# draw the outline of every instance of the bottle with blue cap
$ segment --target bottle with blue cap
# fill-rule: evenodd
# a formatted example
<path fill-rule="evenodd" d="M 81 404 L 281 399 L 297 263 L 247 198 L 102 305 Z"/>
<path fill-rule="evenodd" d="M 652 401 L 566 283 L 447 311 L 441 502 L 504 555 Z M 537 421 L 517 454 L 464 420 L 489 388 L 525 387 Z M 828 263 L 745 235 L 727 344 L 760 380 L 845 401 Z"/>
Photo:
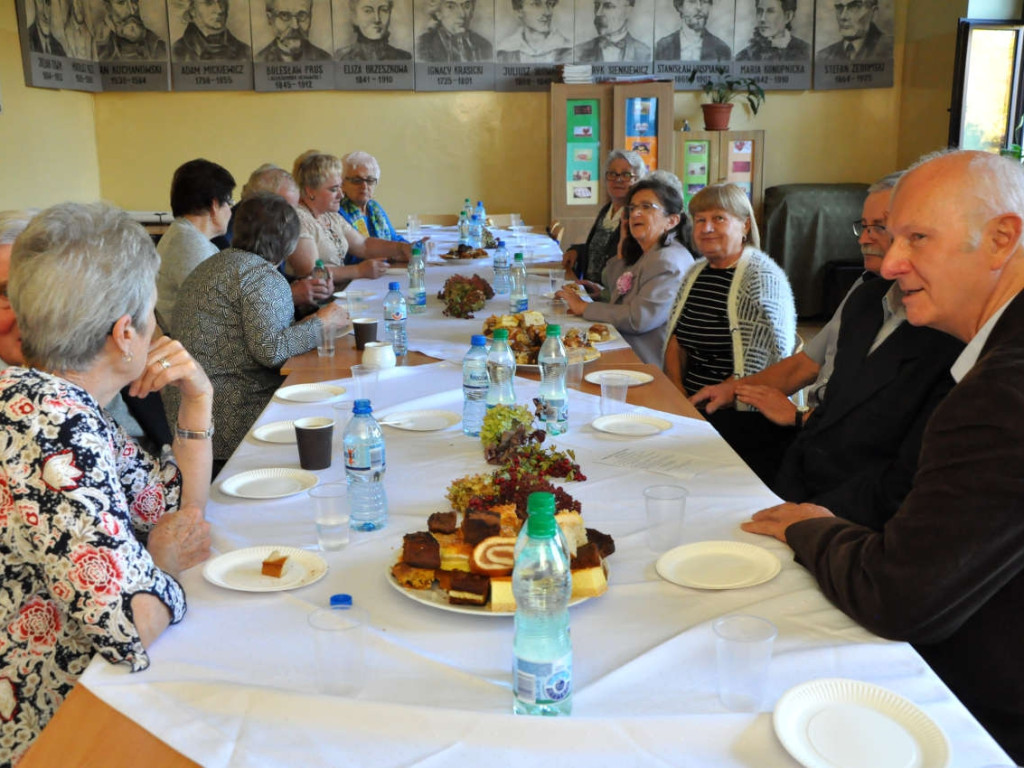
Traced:
<path fill-rule="evenodd" d="M 463 433 L 470 436 L 479 436 L 487 407 L 486 400 L 490 382 L 487 363 L 488 350 L 486 336 L 474 334 L 471 338 L 471 347 L 464 357 L 462 366 L 464 403 L 463 416 Z"/>
<path fill-rule="evenodd" d="M 356 530 L 369 531 L 383 528 L 387 521 L 387 500 L 384 482 L 386 471 L 386 451 L 383 433 L 372 413 L 371 402 L 366 399 L 356 399 L 353 406 L 353 417 L 345 428 L 343 443 L 346 475 L 350 505 L 350 527 Z"/>
<path fill-rule="evenodd" d="M 386 340 L 391 343 L 396 356 L 400 357 L 407 354 L 407 334 L 406 329 L 407 313 L 407 303 L 401 291 L 399 282 L 394 281 L 389 283 L 389 290 L 384 299 L 383 310 Z"/>
<path fill-rule="evenodd" d="M 483 244 L 483 237 L 482 233 L 483 227 L 483 223 L 479 215 L 474 212 L 470 218 L 469 229 L 469 244 L 472 248 L 477 249 L 482 248 Z"/>
<path fill-rule="evenodd" d="M 509 254 L 504 240 L 498 239 L 493 255 L 492 265 L 494 274 L 494 279 L 492 287 L 496 295 L 507 295 L 510 290 L 510 271 Z"/>
<path fill-rule="evenodd" d="M 527 500 L 529 514 L 525 544 L 515 560 L 512 578 L 512 589 L 516 604 L 513 649 L 513 713 L 518 714 L 556 716 L 571 714 L 573 682 L 573 661 L 568 608 L 572 585 L 569 563 L 557 536 L 557 524 L 552 513 L 539 510 L 554 507 L 554 496 L 549 493 L 532 493 Z"/>

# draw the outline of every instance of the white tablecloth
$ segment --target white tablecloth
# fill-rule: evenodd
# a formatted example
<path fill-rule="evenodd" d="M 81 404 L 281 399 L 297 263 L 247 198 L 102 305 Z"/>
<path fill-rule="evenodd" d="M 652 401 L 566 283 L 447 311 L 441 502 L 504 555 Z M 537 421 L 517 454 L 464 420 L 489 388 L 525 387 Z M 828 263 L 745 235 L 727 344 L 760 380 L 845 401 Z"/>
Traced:
<path fill-rule="evenodd" d="M 152 668 L 134 676 L 97 658 L 81 680 L 91 691 L 191 758 L 206 766 L 396 766 L 521 765 L 541 759 L 552 765 L 611 766 L 795 766 L 773 732 L 771 710 L 781 694 L 795 684 L 836 675 L 878 683 L 912 700 L 937 722 L 952 742 L 952 765 L 973 768 L 1007 758 L 908 644 L 883 641 L 862 629 L 826 601 L 811 578 L 780 542 L 740 532 L 738 523 L 775 499 L 704 422 L 665 414 L 673 429 L 637 441 L 596 432 L 588 425 L 597 412 L 596 398 L 573 391 L 569 432 L 556 443 L 574 450 L 589 480 L 565 486 L 582 504 L 586 522 L 616 538 L 608 593 L 571 609 L 575 691 L 573 716 L 556 720 L 511 716 L 511 617 L 457 615 L 414 602 L 391 587 L 385 575 L 406 532 L 424 529 L 429 512 L 446 509 L 443 491 L 451 478 L 487 470 L 478 440 L 463 436 L 459 425 L 440 432 L 416 433 L 386 428 L 390 521 L 383 531 L 355 534 L 346 550 L 324 554 L 330 572 L 319 583 L 287 593 L 238 593 L 207 584 L 199 567 L 183 574 L 190 607 L 183 624 L 169 629 L 152 645 Z M 654 571 L 655 554 L 646 548 L 642 488 L 664 482 L 681 482 L 691 491 L 683 542 L 736 538 L 777 554 L 783 569 L 773 581 L 747 589 L 702 592 L 664 582 Z M 763 712 L 731 714 L 717 701 L 711 619 L 732 611 L 768 617 L 779 629 Z M 306 615 L 336 592 L 349 592 L 370 616 L 366 644 L 367 685 L 355 698 L 318 695 L 318 676 Z M 217 484 L 207 510 L 218 552 L 259 544 L 316 547 L 310 503 L 306 493 L 270 502 L 226 497 Z M 442 363 L 421 368 L 397 368 L 385 374 L 376 401 L 377 413 L 418 408 L 461 409 L 459 368 Z M 248 436 L 224 469 L 221 479 L 255 467 L 297 467 L 296 446 L 263 444 Z M 603 463 L 622 449 L 661 451 L 686 458 L 675 477 Z M 274 402 L 268 406 L 259 423 L 333 412 L 330 405 Z M 343 479 L 343 464 L 338 457 L 332 467 L 318 473 L 323 481 Z M 536 383 L 516 381 L 520 402 L 536 394 Z"/>

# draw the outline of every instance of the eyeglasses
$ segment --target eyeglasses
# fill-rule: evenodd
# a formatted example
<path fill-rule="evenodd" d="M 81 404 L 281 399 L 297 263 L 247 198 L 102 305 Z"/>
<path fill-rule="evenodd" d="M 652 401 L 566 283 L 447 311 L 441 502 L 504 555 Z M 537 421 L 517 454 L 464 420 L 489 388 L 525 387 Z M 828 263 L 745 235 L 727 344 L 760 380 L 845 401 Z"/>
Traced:
<path fill-rule="evenodd" d="M 635 205 L 629 205 L 625 206 L 624 211 L 627 216 L 630 217 L 635 213 L 639 212 L 645 215 L 649 214 L 653 211 L 663 211 L 664 209 L 662 205 L 646 202 Z"/>
<path fill-rule="evenodd" d="M 5 282 L 0 285 L 0 310 L 5 311 L 10 310 L 12 307 L 7 291 L 7 283 Z"/>
<path fill-rule="evenodd" d="M 275 11 L 273 14 L 277 21 L 284 25 L 289 25 L 294 21 L 298 21 L 299 24 L 304 26 L 310 22 L 311 14 L 306 11 L 300 11 L 296 13 L 285 11 Z"/>
<path fill-rule="evenodd" d="M 866 232 L 870 235 L 881 235 L 887 232 L 885 225 L 867 224 L 861 221 L 854 221 L 852 224 L 852 229 L 855 237 L 860 238 L 862 233 Z"/>
<path fill-rule="evenodd" d="M 637 177 L 632 171 L 619 173 L 611 171 L 606 171 L 604 175 L 607 181 L 628 181 Z"/>
<path fill-rule="evenodd" d="M 373 187 L 378 184 L 379 179 L 374 177 L 346 177 L 345 181 L 351 184 L 360 186 L 364 185 Z"/>
<path fill-rule="evenodd" d="M 862 0 L 851 0 L 850 2 L 844 3 L 834 3 L 834 8 L 837 15 L 839 15 L 845 12 L 857 12 L 863 9 L 865 4 Z"/>

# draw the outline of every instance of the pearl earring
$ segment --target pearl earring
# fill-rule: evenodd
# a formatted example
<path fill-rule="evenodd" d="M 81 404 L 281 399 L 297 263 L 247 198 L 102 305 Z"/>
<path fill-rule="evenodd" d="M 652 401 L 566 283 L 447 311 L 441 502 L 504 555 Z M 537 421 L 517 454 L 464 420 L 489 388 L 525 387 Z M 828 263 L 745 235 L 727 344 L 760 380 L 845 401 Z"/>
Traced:
<path fill-rule="evenodd" d="M 133 356 L 129 353 L 124 353 L 123 356 L 123 360 L 125 363 L 129 363 L 133 361 Z"/>

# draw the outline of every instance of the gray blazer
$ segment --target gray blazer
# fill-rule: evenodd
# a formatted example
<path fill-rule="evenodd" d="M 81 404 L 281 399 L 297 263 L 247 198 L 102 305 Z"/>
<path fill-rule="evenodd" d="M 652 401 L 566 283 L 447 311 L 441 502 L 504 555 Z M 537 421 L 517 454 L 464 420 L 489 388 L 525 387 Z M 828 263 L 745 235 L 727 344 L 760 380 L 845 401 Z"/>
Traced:
<path fill-rule="evenodd" d="M 673 302 L 684 275 L 694 262 L 694 258 L 687 248 L 672 237 L 665 245 L 652 248 L 630 267 L 619 257 L 608 260 L 601 277 L 610 291 L 609 301 L 589 303 L 582 314 L 586 320 L 614 325 L 644 363 L 662 365 L 665 340 L 670 330 L 667 325 Z M 621 294 L 615 284 L 626 271 L 632 274 L 632 280 L 628 290 Z"/>

